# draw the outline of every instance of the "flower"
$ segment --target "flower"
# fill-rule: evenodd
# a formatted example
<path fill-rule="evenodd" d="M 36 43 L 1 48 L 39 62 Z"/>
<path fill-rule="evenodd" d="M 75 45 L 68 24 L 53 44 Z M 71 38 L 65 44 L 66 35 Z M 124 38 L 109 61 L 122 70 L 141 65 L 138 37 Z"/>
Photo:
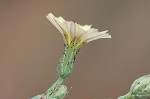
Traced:
<path fill-rule="evenodd" d="M 66 21 L 61 17 L 56 17 L 51 13 L 49 13 L 46 17 L 60 32 L 62 35 L 63 39 L 65 43 L 65 45 L 69 45 L 73 44 L 74 45 L 78 48 L 80 48 L 82 45 L 92 41 L 95 40 L 103 38 L 111 38 L 111 36 L 112 35 L 108 34 L 108 30 L 107 30 L 100 32 L 99 33 L 98 29 L 92 28 L 91 25 L 82 25 L 75 23 L 71 21 Z"/>
<path fill-rule="evenodd" d="M 78 52 L 81 46 L 85 44 L 94 40 L 100 39 L 103 38 L 111 38 L 111 37 L 107 32 L 109 31 L 107 30 L 100 32 L 96 29 L 91 27 L 91 25 L 82 25 L 75 23 L 71 21 L 66 21 L 61 17 L 56 17 L 51 13 L 49 13 L 46 17 L 60 32 L 64 41 L 65 45 L 65 48 L 64 53 L 61 59 L 60 60 L 59 64 L 57 66 L 57 70 L 59 77 L 64 79 L 69 76 L 72 70 L 74 61 L 75 61 L 76 55 Z"/>

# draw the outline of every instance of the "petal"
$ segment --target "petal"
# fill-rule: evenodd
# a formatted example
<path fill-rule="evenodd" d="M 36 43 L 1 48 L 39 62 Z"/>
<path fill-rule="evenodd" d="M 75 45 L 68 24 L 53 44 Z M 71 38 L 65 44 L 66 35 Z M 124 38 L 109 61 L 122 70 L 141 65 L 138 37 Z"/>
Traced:
<path fill-rule="evenodd" d="M 62 17 L 57 18 L 51 13 L 50 13 L 45 17 L 61 32 L 60 33 L 62 34 L 63 41 L 64 39 L 65 45 L 67 43 L 66 38 L 64 32 L 65 34 L 65 31 L 63 27 L 62 22 L 65 21 Z M 59 20 L 61 21 L 58 21 Z"/>
<path fill-rule="evenodd" d="M 87 31 L 92 28 L 90 27 L 93 25 L 80 25 L 80 26 L 83 30 Z"/>
<path fill-rule="evenodd" d="M 55 18 L 54 20 L 55 16 L 51 13 L 50 13 L 45 17 L 59 30 L 62 34 L 63 32 L 63 31 L 60 26 L 56 23 Z"/>
<path fill-rule="evenodd" d="M 108 34 L 108 30 L 100 32 L 99 31 L 98 35 L 97 35 L 94 37 L 92 37 L 85 40 L 88 42 L 93 41 L 98 39 L 105 38 L 111 38 L 111 36 L 112 35 Z"/>
<path fill-rule="evenodd" d="M 62 21 L 61 17 L 57 18 L 54 18 L 56 23 L 60 26 L 63 31 L 64 35 L 66 33 L 68 33 L 68 31 L 65 25 L 64 26 L 65 21 Z"/>
<path fill-rule="evenodd" d="M 81 37 L 82 40 L 83 38 L 83 40 L 87 38 L 92 37 L 93 34 L 95 37 L 96 33 L 98 33 L 97 29 L 92 28 L 91 30 L 90 28 L 89 32 L 88 30 L 86 34 Z"/>
<path fill-rule="evenodd" d="M 76 29 L 76 24 L 72 22 L 71 21 L 70 32 L 72 38 L 75 37 Z"/>

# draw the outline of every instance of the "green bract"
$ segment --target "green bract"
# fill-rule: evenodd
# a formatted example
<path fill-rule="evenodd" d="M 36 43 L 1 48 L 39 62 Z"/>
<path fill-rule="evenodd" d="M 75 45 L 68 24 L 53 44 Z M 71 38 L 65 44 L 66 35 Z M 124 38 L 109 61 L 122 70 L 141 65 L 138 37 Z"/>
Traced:
<path fill-rule="evenodd" d="M 146 75 L 146 76 L 141 77 L 134 81 L 130 89 L 129 93 L 124 96 L 119 97 L 118 99 L 146 99 L 150 98 L 150 75 Z"/>

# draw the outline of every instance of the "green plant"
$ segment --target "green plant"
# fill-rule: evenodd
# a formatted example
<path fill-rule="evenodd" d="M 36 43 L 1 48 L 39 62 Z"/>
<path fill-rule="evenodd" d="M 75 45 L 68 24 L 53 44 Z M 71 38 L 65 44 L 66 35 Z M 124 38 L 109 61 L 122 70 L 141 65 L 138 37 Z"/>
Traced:
<path fill-rule="evenodd" d="M 61 17 L 56 17 L 51 13 L 49 13 L 46 17 L 59 31 L 61 34 L 64 41 L 64 45 L 65 45 L 64 49 L 64 53 L 59 62 L 57 66 L 58 79 L 44 94 L 38 95 L 32 98 L 33 99 L 63 99 L 66 95 L 68 93 L 67 88 L 68 87 L 62 84 L 65 78 L 69 76 L 72 70 L 76 55 L 79 51 L 82 46 L 94 40 L 100 39 L 103 38 L 111 38 L 111 35 L 107 34 L 108 30 L 100 32 L 96 29 L 91 27 L 91 25 L 80 25 L 71 21 L 66 21 Z M 146 99 L 150 98 L 150 75 L 146 75 L 146 76 L 141 77 L 134 81 L 131 87 L 129 92 L 126 95 L 118 97 L 118 99 Z"/>
<path fill-rule="evenodd" d="M 50 13 L 46 16 L 49 21 L 58 29 L 61 34 L 64 41 L 65 48 L 64 49 L 64 53 L 62 57 L 61 57 L 59 62 L 57 66 L 58 79 L 44 94 L 38 95 L 32 98 L 33 99 L 63 99 L 67 93 L 67 87 L 64 85 L 62 85 L 64 79 L 69 76 L 72 70 L 76 55 L 79 51 L 82 46 L 94 40 L 100 39 L 103 38 L 111 38 L 111 37 L 108 33 L 107 34 L 108 30 L 100 32 L 96 29 L 91 27 L 91 25 L 80 25 L 71 21 L 66 21 L 61 17 L 56 17 L 51 13 Z"/>

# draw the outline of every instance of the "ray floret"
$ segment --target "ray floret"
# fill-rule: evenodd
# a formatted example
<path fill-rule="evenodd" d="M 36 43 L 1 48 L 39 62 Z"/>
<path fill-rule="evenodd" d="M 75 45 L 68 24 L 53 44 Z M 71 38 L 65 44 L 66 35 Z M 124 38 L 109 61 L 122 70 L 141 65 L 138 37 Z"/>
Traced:
<path fill-rule="evenodd" d="M 111 36 L 108 32 L 108 30 L 106 30 L 101 32 L 97 31 L 99 30 L 91 27 L 93 26 L 89 25 L 82 25 L 75 23 L 71 21 L 67 21 L 63 19 L 65 18 L 60 17 L 56 17 L 51 13 L 49 13 L 46 17 L 59 31 L 61 34 L 65 44 L 65 45 L 69 44 L 68 45 L 72 44 L 77 46 L 75 47 L 80 47 L 84 44 L 85 44 L 94 40 L 105 38 L 111 38 Z"/>

